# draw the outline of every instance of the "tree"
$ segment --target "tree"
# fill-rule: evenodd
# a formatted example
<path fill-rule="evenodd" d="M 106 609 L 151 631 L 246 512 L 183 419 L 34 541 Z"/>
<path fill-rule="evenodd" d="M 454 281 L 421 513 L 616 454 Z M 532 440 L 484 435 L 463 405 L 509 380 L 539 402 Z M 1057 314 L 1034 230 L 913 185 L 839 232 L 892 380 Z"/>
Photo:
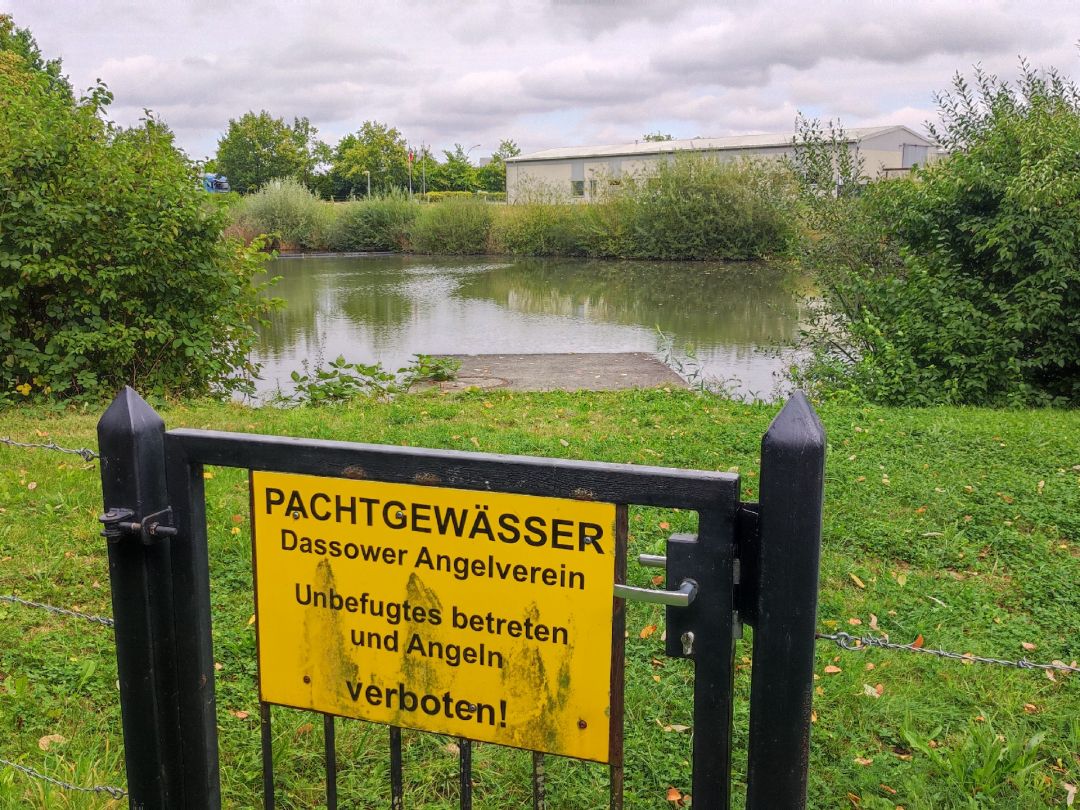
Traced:
<path fill-rule="evenodd" d="M 331 152 L 329 146 L 317 138 L 318 130 L 306 117 L 295 118 L 291 130 L 293 141 L 301 158 L 301 170 L 296 179 L 313 191 L 321 190 L 326 184 L 326 174 L 324 170 L 330 162 Z"/>
<path fill-rule="evenodd" d="M 376 121 L 366 121 L 357 133 L 348 135 L 341 139 L 333 151 L 330 163 L 330 179 L 334 197 L 362 196 L 367 194 L 368 181 L 373 194 L 384 194 L 396 189 L 408 188 L 408 155 L 406 141 L 399 130 Z"/>
<path fill-rule="evenodd" d="M 11 15 L 0 14 L 0 52 L 8 51 L 18 55 L 22 58 L 26 67 L 45 76 L 54 90 L 72 98 L 72 89 L 67 77 L 62 74 L 61 59 L 44 60 L 37 44 L 29 30 L 16 28 Z"/>
<path fill-rule="evenodd" d="M 0 400 L 33 396 L 103 398 L 127 383 L 156 395 L 224 393 L 243 384 L 239 377 L 252 371 L 246 358 L 255 338 L 255 324 L 269 306 L 251 281 L 262 265 L 258 252 L 221 238 L 226 212 L 197 187 L 191 163 L 173 145 L 169 129 L 151 116 L 135 128 L 120 130 L 106 123 L 104 114 L 112 95 L 100 83 L 84 98 L 74 100 L 57 80 L 59 68 L 5 47 L 0 53 L 0 270 L 6 278 L 0 298 Z"/>
<path fill-rule="evenodd" d="M 672 135 L 667 133 L 662 133 L 656 130 L 656 132 L 644 134 L 641 139 L 643 142 L 663 142 L 670 141 L 674 139 Z"/>
<path fill-rule="evenodd" d="M 477 169 L 477 183 L 484 190 L 492 192 L 506 192 L 506 166 L 505 162 L 507 158 L 520 155 L 521 150 L 513 140 L 506 139 L 500 142 L 500 146 L 491 156 L 488 162 Z"/>
<path fill-rule="evenodd" d="M 309 139 L 314 137 L 315 131 L 305 119 L 297 119 L 297 123 L 305 125 L 300 135 L 282 119 L 273 117 L 264 109 L 258 113 L 248 112 L 236 120 L 230 119 L 227 132 L 219 141 L 215 164 L 219 172 L 227 176 L 233 189 L 241 193 L 250 193 L 273 179 L 291 176 L 301 178 L 314 167 L 309 152 Z"/>
<path fill-rule="evenodd" d="M 474 191 L 477 186 L 477 171 L 470 161 L 467 153 L 461 144 L 455 143 L 453 150 L 442 150 L 446 160 L 439 168 L 437 174 L 442 190 L 459 191 Z"/>
<path fill-rule="evenodd" d="M 973 84 L 957 74 L 952 89 L 937 96 L 941 122 L 930 131 L 954 150 L 949 157 L 914 172 L 911 178 L 873 183 L 846 209 L 852 216 L 833 219 L 831 228 L 818 231 L 810 253 L 847 357 L 839 366 L 840 383 L 871 399 L 895 404 L 1076 405 L 1080 400 L 1080 141 L 1080 92 L 1054 70 L 1039 74 L 1022 61 L 1019 79 L 1013 85 L 977 70 Z"/>

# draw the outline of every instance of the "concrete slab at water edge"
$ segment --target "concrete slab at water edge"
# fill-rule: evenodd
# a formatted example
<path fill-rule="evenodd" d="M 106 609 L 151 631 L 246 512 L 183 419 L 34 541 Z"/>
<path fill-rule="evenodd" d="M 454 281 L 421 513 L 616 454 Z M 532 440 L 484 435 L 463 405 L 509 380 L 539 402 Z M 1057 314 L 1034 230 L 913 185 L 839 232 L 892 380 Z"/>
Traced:
<path fill-rule="evenodd" d="M 438 355 L 461 361 L 461 366 L 454 380 L 417 386 L 421 388 L 439 387 L 443 391 L 463 390 L 472 387 L 484 389 L 502 389 L 522 391 L 580 390 L 599 391 L 659 387 L 686 387 L 685 381 L 663 363 L 647 353 L 563 353 L 550 354 Z"/>

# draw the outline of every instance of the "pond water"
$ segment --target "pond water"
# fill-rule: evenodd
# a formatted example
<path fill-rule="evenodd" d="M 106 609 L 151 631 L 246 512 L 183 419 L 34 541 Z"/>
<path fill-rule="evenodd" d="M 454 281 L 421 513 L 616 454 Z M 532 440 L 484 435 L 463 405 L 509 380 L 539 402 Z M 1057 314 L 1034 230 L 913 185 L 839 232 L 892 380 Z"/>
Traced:
<path fill-rule="evenodd" d="M 703 263 L 395 256 L 283 258 L 274 261 L 269 271 L 282 279 L 271 291 L 287 303 L 262 330 L 254 358 L 262 367 L 259 395 L 291 390 L 290 373 L 344 356 L 349 362 L 380 363 L 394 371 L 417 354 L 558 353 L 567 352 L 648 352 L 669 360 L 682 373 L 697 370 L 709 379 L 726 381 L 739 394 L 766 397 L 773 393 L 785 364 L 783 347 L 789 347 L 798 333 L 799 303 L 784 271 L 760 263 Z M 663 350 L 660 333 L 668 337 L 672 350 Z"/>

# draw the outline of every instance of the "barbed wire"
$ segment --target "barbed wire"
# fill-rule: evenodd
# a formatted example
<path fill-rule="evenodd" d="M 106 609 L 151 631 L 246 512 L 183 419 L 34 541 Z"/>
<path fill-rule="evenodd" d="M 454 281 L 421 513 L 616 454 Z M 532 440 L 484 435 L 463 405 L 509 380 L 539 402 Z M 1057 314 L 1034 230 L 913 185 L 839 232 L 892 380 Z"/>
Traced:
<path fill-rule="evenodd" d="M 127 791 L 118 787 L 106 785 L 96 785 L 88 787 L 76 785 L 48 776 L 28 767 L 0 758 L 0 763 L 31 777 L 51 784 L 66 790 L 91 793 L 99 793 L 106 794 L 115 799 L 121 799 L 127 795 Z"/>
<path fill-rule="evenodd" d="M 0 600 L 19 605 L 44 610 L 48 612 L 82 619 L 109 627 L 115 627 L 114 619 L 108 617 L 84 613 L 28 600 L 9 594 L 0 594 Z"/>
<path fill-rule="evenodd" d="M 845 632 L 837 632 L 832 634 L 815 634 L 815 639 L 835 642 L 837 646 L 846 651 L 863 652 L 872 647 L 887 649 L 902 650 L 955 660 L 1025 669 L 1035 669 L 1071 672 L 1080 672 L 1080 667 L 1070 665 L 1060 661 L 1048 663 L 1038 663 L 1029 661 L 1023 658 L 1014 661 L 996 658 L 977 656 L 970 653 L 960 653 L 910 644 L 891 643 L 887 638 L 872 636 L 855 637 Z"/>
<path fill-rule="evenodd" d="M 61 447 L 54 442 L 46 443 L 33 443 L 19 442 L 5 436 L 0 438 L 0 444 L 3 444 L 15 447 L 33 449 L 44 449 L 69 454 L 77 455 L 83 458 L 85 462 L 90 462 L 100 457 L 98 453 L 92 450 L 85 448 L 76 449 Z"/>

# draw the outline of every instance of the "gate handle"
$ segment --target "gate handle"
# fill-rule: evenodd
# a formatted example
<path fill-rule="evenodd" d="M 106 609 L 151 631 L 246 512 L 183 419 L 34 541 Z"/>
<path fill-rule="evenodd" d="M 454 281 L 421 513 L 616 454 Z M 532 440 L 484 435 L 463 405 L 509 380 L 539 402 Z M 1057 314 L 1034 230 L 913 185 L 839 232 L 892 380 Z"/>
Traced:
<path fill-rule="evenodd" d="M 668 591 L 654 590 L 618 584 L 614 584 L 614 596 L 630 600 L 678 607 L 686 607 L 695 599 L 698 589 L 698 584 L 693 579 L 683 579 L 677 591 Z"/>
<path fill-rule="evenodd" d="M 644 567 L 663 568 L 666 566 L 666 556 L 662 555 L 646 554 L 639 554 L 637 560 L 639 565 Z"/>

